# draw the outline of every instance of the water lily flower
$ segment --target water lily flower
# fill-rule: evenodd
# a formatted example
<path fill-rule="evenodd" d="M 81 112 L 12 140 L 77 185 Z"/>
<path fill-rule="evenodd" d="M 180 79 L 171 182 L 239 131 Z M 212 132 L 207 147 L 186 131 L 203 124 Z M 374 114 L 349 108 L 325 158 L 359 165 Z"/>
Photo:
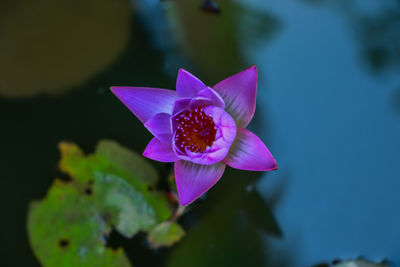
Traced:
<path fill-rule="evenodd" d="M 253 133 L 245 128 L 251 120 L 255 112 L 257 83 L 257 69 L 255 65 L 222 81 L 211 87 L 207 86 L 192 74 L 183 69 L 179 70 L 176 85 L 176 91 L 165 89 L 141 87 L 111 87 L 112 91 L 154 136 L 143 153 L 144 157 L 163 162 L 174 162 L 174 169 L 179 201 L 181 205 L 188 205 L 198 198 L 212 187 L 221 177 L 227 165 L 236 169 L 255 171 L 268 171 L 277 169 L 277 165 L 272 155 L 263 142 Z"/>

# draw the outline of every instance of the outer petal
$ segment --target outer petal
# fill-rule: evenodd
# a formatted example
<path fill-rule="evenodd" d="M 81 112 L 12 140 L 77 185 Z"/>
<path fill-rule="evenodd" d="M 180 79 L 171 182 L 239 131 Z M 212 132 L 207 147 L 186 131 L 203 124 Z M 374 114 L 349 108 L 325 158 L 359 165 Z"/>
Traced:
<path fill-rule="evenodd" d="M 179 160 L 179 159 L 173 151 L 171 145 L 171 144 L 164 143 L 157 139 L 158 138 L 153 138 L 149 143 L 142 155 L 153 160 L 159 161 L 162 162 L 171 162 Z"/>
<path fill-rule="evenodd" d="M 174 101 L 177 99 L 177 95 L 175 91 L 171 90 L 155 88 L 137 87 L 111 87 L 111 91 L 125 104 L 131 112 L 135 114 L 138 119 L 143 123 L 150 119 L 153 116 L 158 113 L 166 113 L 171 114 Z"/>
<path fill-rule="evenodd" d="M 202 165 L 196 164 L 186 161 L 182 160 L 175 162 L 175 177 L 179 198 L 180 204 L 184 206 L 189 204 L 198 198 L 208 190 L 219 180 L 223 173 L 225 168 L 225 164 L 219 163 L 212 165 Z"/>
<path fill-rule="evenodd" d="M 226 111 L 236 120 L 237 126 L 242 128 L 246 127 L 251 120 L 254 114 L 255 110 L 256 102 L 257 80 L 257 69 L 255 65 L 220 82 L 213 87 L 221 96 L 224 99 L 226 107 Z"/>
<path fill-rule="evenodd" d="M 243 170 L 258 171 L 269 171 L 277 169 L 277 165 L 272 155 L 267 148 L 263 142 L 253 133 L 248 130 L 244 129 L 237 129 L 237 136 L 235 141 L 228 155 L 224 160 L 224 163 L 231 167 Z"/>
<path fill-rule="evenodd" d="M 178 74 L 176 86 L 176 90 L 179 97 L 195 97 L 198 92 L 206 87 L 203 82 L 187 71 L 183 69 L 180 69 Z"/>
<path fill-rule="evenodd" d="M 172 131 L 170 117 L 172 116 L 166 113 L 158 113 L 149 119 L 144 125 L 153 135 L 161 141 L 167 143 L 171 144 L 172 138 Z"/>

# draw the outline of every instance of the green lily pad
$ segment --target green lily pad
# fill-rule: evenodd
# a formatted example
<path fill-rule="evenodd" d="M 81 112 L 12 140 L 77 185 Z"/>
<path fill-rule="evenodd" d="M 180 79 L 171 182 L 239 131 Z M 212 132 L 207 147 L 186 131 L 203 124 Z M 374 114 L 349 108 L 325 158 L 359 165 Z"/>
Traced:
<path fill-rule="evenodd" d="M 72 183 L 64 183 L 56 180 L 49 191 L 45 199 L 40 202 L 33 202 L 29 208 L 28 219 L 28 232 L 31 245 L 40 262 L 45 266 L 131 266 L 127 258 L 122 249 L 114 250 L 105 247 L 105 238 L 111 230 L 111 227 L 105 223 L 101 213 L 92 204 L 90 198 L 80 193 Z"/>
<path fill-rule="evenodd" d="M 170 246 L 177 242 L 184 236 L 185 232 L 182 227 L 178 224 L 174 222 L 167 221 L 160 224 L 151 230 L 148 235 L 148 241 L 155 247 L 166 246 Z"/>
<path fill-rule="evenodd" d="M 93 200 L 99 209 L 103 210 L 109 214 L 109 223 L 113 225 L 117 231 L 126 237 L 131 237 L 139 231 L 145 231 L 168 219 L 171 215 L 171 211 L 168 205 L 167 199 L 158 193 L 149 190 L 149 185 L 153 185 L 157 180 L 157 175 L 154 169 L 142 158 L 136 154 L 122 147 L 113 141 L 104 140 L 99 142 L 95 154 L 84 156 L 82 151 L 74 144 L 62 142 L 59 146 L 62 154 L 60 163 L 60 167 L 64 172 L 68 173 L 73 180 L 77 182 L 78 186 L 94 194 Z"/>
<path fill-rule="evenodd" d="M 155 171 L 143 158 L 112 141 L 104 140 L 99 143 L 95 153 L 85 156 L 82 150 L 75 144 L 64 142 L 59 144 L 61 155 L 59 166 L 62 172 L 68 174 L 71 179 L 68 183 L 57 181 L 53 184 L 44 200 L 33 202 L 30 207 L 28 217 L 28 231 L 31 244 L 36 255 L 44 266 L 59 266 L 63 264 L 67 266 L 130 266 L 129 262 L 121 249 L 114 251 L 105 247 L 106 238 L 113 228 L 127 238 L 133 237 L 138 231 L 150 232 L 149 240 L 153 247 L 169 246 L 178 241 L 184 234 L 183 230 L 177 223 L 166 221 L 171 218 L 172 213 L 166 196 L 149 188 L 157 182 L 157 175 Z"/>
<path fill-rule="evenodd" d="M 98 206 L 100 210 L 107 212 L 109 215 L 109 223 L 113 225 L 117 231 L 126 237 L 130 238 L 139 231 L 149 231 L 159 223 L 169 218 L 171 213 L 166 201 L 161 195 L 154 192 L 148 192 L 140 191 L 131 185 L 126 181 L 112 174 L 106 174 L 99 172 L 94 175 L 93 191 L 95 202 Z"/>
<path fill-rule="evenodd" d="M 153 185 L 157 182 L 158 178 L 156 172 L 149 162 L 139 155 L 123 147 L 114 141 L 108 140 L 101 140 L 96 148 L 96 154 L 103 156 L 111 163 L 118 165 L 130 174 L 134 176 L 141 181 L 149 185 Z"/>

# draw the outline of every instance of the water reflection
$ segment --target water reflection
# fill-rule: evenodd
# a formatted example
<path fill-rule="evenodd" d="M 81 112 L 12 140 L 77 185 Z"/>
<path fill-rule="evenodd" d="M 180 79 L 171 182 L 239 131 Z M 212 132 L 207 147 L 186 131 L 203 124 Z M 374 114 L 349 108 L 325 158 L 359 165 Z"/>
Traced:
<path fill-rule="evenodd" d="M 399 113 L 400 111 L 400 88 L 396 88 L 398 89 L 394 92 L 392 99 L 393 100 L 392 103 L 394 104 L 395 108 Z"/>
<path fill-rule="evenodd" d="M 400 0 L 378 1 L 366 1 L 348 0 L 344 1 L 324 0 L 304 0 L 307 2 L 332 7 L 338 10 L 347 20 L 354 32 L 361 48 L 361 53 L 365 58 L 373 71 L 379 72 L 393 68 L 400 69 Z"/>
<path fill-rule="evenodd" d="M 263 114 L 268 114 L 262 136 L 270 146 L 280 166 L 279 172 L 269 174 L 266 179 L 261 180 L 260 188 L 266 198 L 272 192 L 282 175 L 291 174 L 275 214 L 285 235 L 284 239 L 267 239 L 268 245 L 291 256 L 295 266 L 308 266 L 337 259 L 350 259 L 363 256 L 370 260 L 379 261 L 386 258 L 397 265 L 400 261 L 398 252 L 400 231 L 398 227 L 400 218 L 394 207 L 400 200 L 394 188 L 398 188 L 398 156 L 400 128 L 398 114 L 393 111 L 393 94 L 400 83 L 397 65 L 386 63 L 382 69 L 386 72 L 378 76 L 370 71 L 372 63 L 362 57 L 365 45 L 360 36 L 365 36 L 372 25 L 362 23 L 361 18 L 372 14 L 376 14 L 390 6 L 389 1 L 324 1 L 302 2 L 291 0 L 275 2 L 273 6 L 253 1 L 254 6 L 275 14 L 285 26 L 277 37 L 269 44 L 268 49 L 254 50 L 253 59 L 259 65 L 261 81 L 258 88 L 268 88 L 259 92 L 259 103 L 263 103 Z M 389 36 L 381 37 L 374 35 L 370 39 L 379 43 Z M 390 60 L 396 60 L 396 55 L 389 54 Z M 274 261 L 270 261 L 271 266 L 277 266 Z M 357 12 L 351 13 L 353 6 Z"/>
<path fill-rule="evenodd" d="M 83 0 L 41 1 L 20 0 L 16 1 L 5 1 L 0 4 L 0 96 L 14 97 L 31 96 L 43 93 L 56 94 L 80 85 L 114 62 L 127 45 L 130 32 L 132 11 L 128 0 Z"/>
<path fill-rule="evenodd" d="M 201 204 L 193 205 L 191 212 L 182 221 L 190 226 L 186 236 L 171 253 L 168 265 L 176 267 L 185 266 L 266 266 L 266 257 L 270 257 L 270 252 L 263 240 L 264 235 L 273 236 L 278 239 L 282 237 L 282 233 L 271 211 L 272 207 L 268 205 L 256 190 L 254 185 L 259 178 L 259 173 L 251 173 L 228 169 L 219 183 L 208 193 L 207 200 Z M 277 266 L 290 266 L 288 257 L 283 257 Z M 192 216 L 198 216 L 199 220 L 194 221 L 190 227 Z"/>
<path fill-rule="evenodd" d="M 234 1 L 220 0 L 221 14 L 209 14 L 201 10 L 202 1 L 172 0 L 168 1 L 132 0 L 127 4 L 124 0 L 66 2 L 62 5 L 43 0 L 36 1 L 0 2 L 0 30 L 0 95 L 27 96 L 42 92 L 59 91 L 78 88 L 58 97 L 41 97 L 12 100 L 0 99 L 0 120 L 2 124 L 0 139 L 2 169 L 1 192 L 2 203 L 13 203 L 3 208 L 8 220 L 2 220 L 0 236 L 12 237 L 1 248 L 1 264 L 8 266 L 36 266 L 28 245 L 24 226 L 27 203 L 32 199 L 41 198 L 55 176 L 55 166 L 58 156 L 56 145 L 60 140 L 70 140 L 80 144 L 85 151 L 91 151 L 100 138 L 111 138 L 137 151 L 142 151 L 150 137 L 141 124 L 106 90 L 109 85 L 147 85 L 158 87 L 174 88 L 176 72 L 182 66 L 191 70 L 208 83 L 212 84 L 253 64 L 257 64 L 260 71 L 258 109 L 252 126 L 276 155 L 280 168 L 278 172 L 265 175 L 228 170 L 220 182 L 209 193 L 206 201 L 194 205 L 183 220 L 189 235 L 172 250 L 151 251 L 139 240 L 118 240 L 116 246 L 123 245 L 135 266 L 225 266 L 306 266 L 339 258 L 354 258 L 362 254 L 368 258 L 379 260 L 386 257 L 400 263 L 398 251 L 400 236 L 398 229 L 400 221 L 395 205 L 399 201 L 398 158 L 400 127 L 398 114 L 393 112 L 393 106 L 400 107 L 398 71 L 399 24 L 398 1 L 344 1 L 314 0 L 313 3 L 293 0 L 269 2 L 254 0 Z M 378 70 L 394 70 L 378 77 L 365 70 L 369 67 Z M 157 164 L 161 173 L 167 174 L 164 164 Z M 365 61 L 360 61 L 360 55 L 365 55 Z M 129 13 L 133 5 L 134 17 Z"/>
<path fill-rule="evenodd" d="M 232 74 L 252 64 L 248 60 L 244 51 L 245 46 L 256 46 L 261 38 L 266 42 L 277 33 L 280 28 L 279 20 L 266 12 L 259 12 L 235 1 L 225 0 L 218 1 L 218 5 L 221 10 L 221 14 L 212 14 L 205 12 L 200 8 L 203 2 L 202 0 L 190 1 L 182 0 L 166 1 L 165 6 L 171 34 L 175 37 L 180 48 L 209 84 L 213 84 L 222 78 Z"/>

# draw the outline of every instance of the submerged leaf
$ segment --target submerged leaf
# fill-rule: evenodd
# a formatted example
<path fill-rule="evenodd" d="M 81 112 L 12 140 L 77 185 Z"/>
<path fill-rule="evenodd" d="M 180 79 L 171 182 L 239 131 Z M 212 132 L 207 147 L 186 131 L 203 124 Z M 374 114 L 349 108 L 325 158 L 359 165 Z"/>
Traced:
<path fill-rule="evenodd" d="M 150 231 L 148 237 L 148 241 L 155 247 L 166 246 L 170 246 L 177 242 L 184 236 L 185 232 L 182 227 L 178 224 L 174 222 L 167 221 L 162 223 Z"/>
<path fill-rule="evenodd" d="M 74 0 L 40 1 L 18 0 L 16 1 L 0 1 L 0 30 L 1 34 L 0 51 L 0 95 L 8 97 L 22 97 L 35 96 L 41 94 L 59 94 L 75 88 L 85 83 L 95 75 L 110 66 L 126 48 L 128 42 L 132 42 L 131 31 L 133 14 L 129 0 Z"/>

